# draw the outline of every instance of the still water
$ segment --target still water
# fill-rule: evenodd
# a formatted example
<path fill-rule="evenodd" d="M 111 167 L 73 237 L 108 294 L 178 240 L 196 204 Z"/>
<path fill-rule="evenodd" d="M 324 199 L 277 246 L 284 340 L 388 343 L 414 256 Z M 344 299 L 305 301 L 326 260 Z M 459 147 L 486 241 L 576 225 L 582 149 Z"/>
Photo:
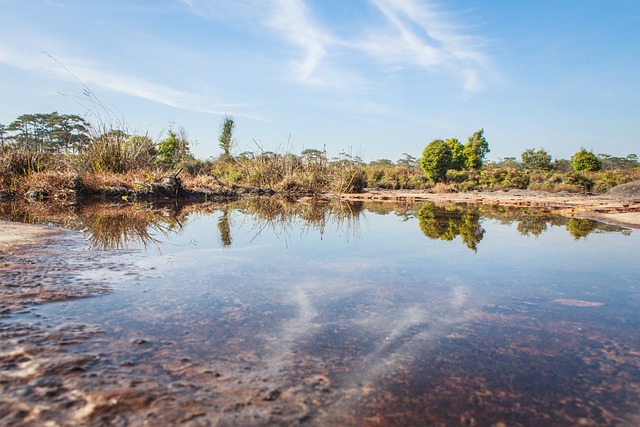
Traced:
<path fill-rule="evenodd" d="M 640 233 L 585 220 L 563 218 L 534 211 L 465 206 L 357 204 L 293 205 L 259 199 L 220 206 L 153 209 L 147 207 L 104 209 L 93 215 L 77 213 L 93 250 L 115 251 L 136 274 L 109 280 L 114 292 L 99 297 L 42 305 L 34 311 L 48 322 L 95 325 L 101 332 L 72 350 L 99 355 L 110 363 L 101 366 L 105 391 L 120 387 L 138 391 L 146 400 L 128 408 L 148 421 L 175 407 L 194 406 L 195 420 L 214 424 L 403 425 L 639 425 L 640 421 Z"/>

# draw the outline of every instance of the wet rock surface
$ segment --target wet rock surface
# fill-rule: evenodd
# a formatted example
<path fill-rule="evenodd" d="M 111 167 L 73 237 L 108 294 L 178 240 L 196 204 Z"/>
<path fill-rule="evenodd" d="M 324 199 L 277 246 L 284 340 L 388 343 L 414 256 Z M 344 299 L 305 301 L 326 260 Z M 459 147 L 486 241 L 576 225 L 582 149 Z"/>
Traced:
<path fill-rule="evenodd" d="M 0 425 L 105 426 L 170 425 L 201 426 L 306 425 L 333 426 L 420 425 L 520 426 L 539 425 L 632 426 L 640 424 L 640 337 L 636 334 L 640 323 L 633 303 L 611 309 L 609 300 L 594 298 L 577 299 L 567 297 L 504 300 L 501 304 L 452 304 L 444 298 L 420 301 L 425 316 L 381 320 L 381 306 L 397 304 L 403 297 L 390 292 L 374 300 L 367 292 L 350 295 L 346 304 L 320 297 L 315 315 L 290 323 L 286 333 L 270 328 L 293 314 L 284 302 L 220 293 L 209 301 L 188 303 L 178 298 L 169 324 L 154 320 L 153 306 L 138 312 L 133 320 L 118 306 L 112 322 L 81 323 L 71 315 L 52 317 L 34 307 L 50 302 L 84 300 L 113 292 L 115 282 L 143 275 L 110 253 L 88 251 L 78 234 L 58 232 L 54 235 L 29 241 L 29 245 L 2 248 L 0 338 Z M 196 313 L 200 303 L 207 308 L 208 317 Z M 391 335 L 389 323 L 399 322 Z M 323 288 L 313 289 L 313 295 L 324 292 Z"/>

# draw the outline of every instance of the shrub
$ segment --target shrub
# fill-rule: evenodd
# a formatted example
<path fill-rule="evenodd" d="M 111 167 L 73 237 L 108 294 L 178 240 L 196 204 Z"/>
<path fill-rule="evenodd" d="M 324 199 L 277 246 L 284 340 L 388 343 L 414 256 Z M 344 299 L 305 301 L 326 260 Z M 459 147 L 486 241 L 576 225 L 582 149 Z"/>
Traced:
<path fill-rule="evenodd" d="M 511 189 L 525 189 L 529 186 L 530 178 L 530 174 L 526 171 L 517 169 L 505 168 L 489 168 L 481 171 L 479 185 L 490 190 Z"/>
<path fill-rule="evenodd" d="M 572 158 L 572 166 L 575 172 L 590 171 L 596 171 L 601 170 L 602 166 L 601 162 L 596 155 L 591 152 L 587 152 L 583 147 L 580 151 L 575 154 Z"/>
<path fill-rule="evenodd" d="M 446 180 L 449 182 L 458 183 L 462 183 L 468 180 L 470 175 L 469 171 L 463 170 L 457 170 L 451 169 L 447 171 L 446 176 Z"/>
<path fill-rule="evenodd" d="M 586 176 L 578 173 L 574 173 L 572 174 L 568 174 L 565 182 L 570 185 L 577 186 L 584 192 L 588 192 L 591 191 L 594 185 L 594 182 Z"/>

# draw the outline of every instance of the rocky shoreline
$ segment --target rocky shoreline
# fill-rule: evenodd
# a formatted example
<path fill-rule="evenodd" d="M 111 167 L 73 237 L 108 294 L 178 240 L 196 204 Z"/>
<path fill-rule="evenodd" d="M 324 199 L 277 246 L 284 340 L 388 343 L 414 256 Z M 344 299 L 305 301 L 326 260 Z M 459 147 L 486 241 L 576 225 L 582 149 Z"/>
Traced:
<path fill-rule="evenodd" d="M 490 192 L 450 193 L 428 193 L 417 190 L 371 190 L 365 193 L 353 194 L 343 194 L 339 196 L 342 200 L 353 201 L 404 201 L 421 202 L 428 201 L 436 203 L 463 203 L 527 207 L 538 208 L 548 212 L 569 217 L 576 217 L 592 219 L 612 224 L 636 229 L 640 229 L 640 182 L 635 182 L 620 186 L 603 195 L 588 195 L 568 193 L 551 193 L 523 190 L 514 190 Z"/>

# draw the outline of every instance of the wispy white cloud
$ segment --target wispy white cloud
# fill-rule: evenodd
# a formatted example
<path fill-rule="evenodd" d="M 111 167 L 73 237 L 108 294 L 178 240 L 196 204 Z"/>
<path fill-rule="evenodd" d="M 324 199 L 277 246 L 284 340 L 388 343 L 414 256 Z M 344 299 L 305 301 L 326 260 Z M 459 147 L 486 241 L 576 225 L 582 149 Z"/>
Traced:
<path fill-rule="evenodd" d="M 301 80 L 310 83 L 319 83 L 313 76 L 326 54 L 326 45 L 332 42 L 332 38 L 328 32 L 318 26 L 310 17 L 309 12 L 303 1 L 299 0 L 274 0 L 275 11 L 273 15 L 268 21 L 268 25 L 282 34 L 290 43 L 299 47 L 303 52 L 303 59 L 293 62 L 294 70 Z"/>
<path fill-rule="evenodd" d="M 464 87 L 468 90 L 477 90 L 480 86 L 480 74 L 486 69 L 487 59 L 480 46 L 481 42 L 479 38 L 464 34 L 454 23 L 443 14 L 438 12 L 426 2 L 415 0 L 371 0 L 390 24 L 390 29 L 383 33 L 370 35 L 361 42 L 360 48 L 380 60 L 400 67 L 415 66 L 428 70 L 451 72 L 460 74 L 464 81 Z"/>
<path fill-rule="evenodd" d="M 273 7 L 269 16 L 262 22 L 288 43 L 297 48 L 296 58 L 290 61 L 290 69 L 294 77 L 299 81 L 305 84 L 316 87 L 329 87 L 341 89 L 357 87 L 363 87 L 366 83 L 356 70 L 351 69 L 347 64 L 337 62 L 334 54 L 345 45 L 344 41 L 332 34 L 329 28 L 325 27 L 314 18 L 311 10 L 303 0 L 272 0 Z"/>
<path fill-rule="evenodd" d="M 195 94 L 145 80 L 135 76 L 111 70 L 106 66 L 89 60 L 75 57 L 48 57 L 44 51 L 41 55 L 19 52 L 8 47 L 0 45 L 0 62 L 17 68 L 56 76 L 62 80 L 76 80 L 90 88 L 96 87 L 158 103 L 164 105 L 189 111 L 220 115 L 229 114 L 264 121 L 269 121 L 261 117 L 244 113 L 235 110 L 242 108 L 243 104 L 227 104 L 210 96 Z"/>
<path fill-rule="evenodd" d="M 479 38 L 464 34 L 452 21 L 429 5 L 427 1 L 413 0 L 370 0 L 371 4 L 380 11 L 388 25 L 381 27 L 372 25 L 365 29 L 362 36 L 351 39 L 342 39 L 332 33 L 330 28 L 323 26 L 315 20 L 311 10 L 303 0 L 273 0 L 274 13 L 267 23 L 269 27 L 277 32 L 289 43 L 302 50 L 302 59 L 292 63 L 294 73 L 302 82 L 315 85 L 333 85 L 341 81 L 363 81 L 361 68 L 353 63 L 335 63 L 335 58 L 345 51 L 365 54 L 369 57 L 398 69 L 417 67 L 430 72 L 453 73 L 460 75 L 464 82 L 464 88 L 473 91 L 480 87 L 480 77 L 485 68 L 487 60 L 481 48 Z"/>

